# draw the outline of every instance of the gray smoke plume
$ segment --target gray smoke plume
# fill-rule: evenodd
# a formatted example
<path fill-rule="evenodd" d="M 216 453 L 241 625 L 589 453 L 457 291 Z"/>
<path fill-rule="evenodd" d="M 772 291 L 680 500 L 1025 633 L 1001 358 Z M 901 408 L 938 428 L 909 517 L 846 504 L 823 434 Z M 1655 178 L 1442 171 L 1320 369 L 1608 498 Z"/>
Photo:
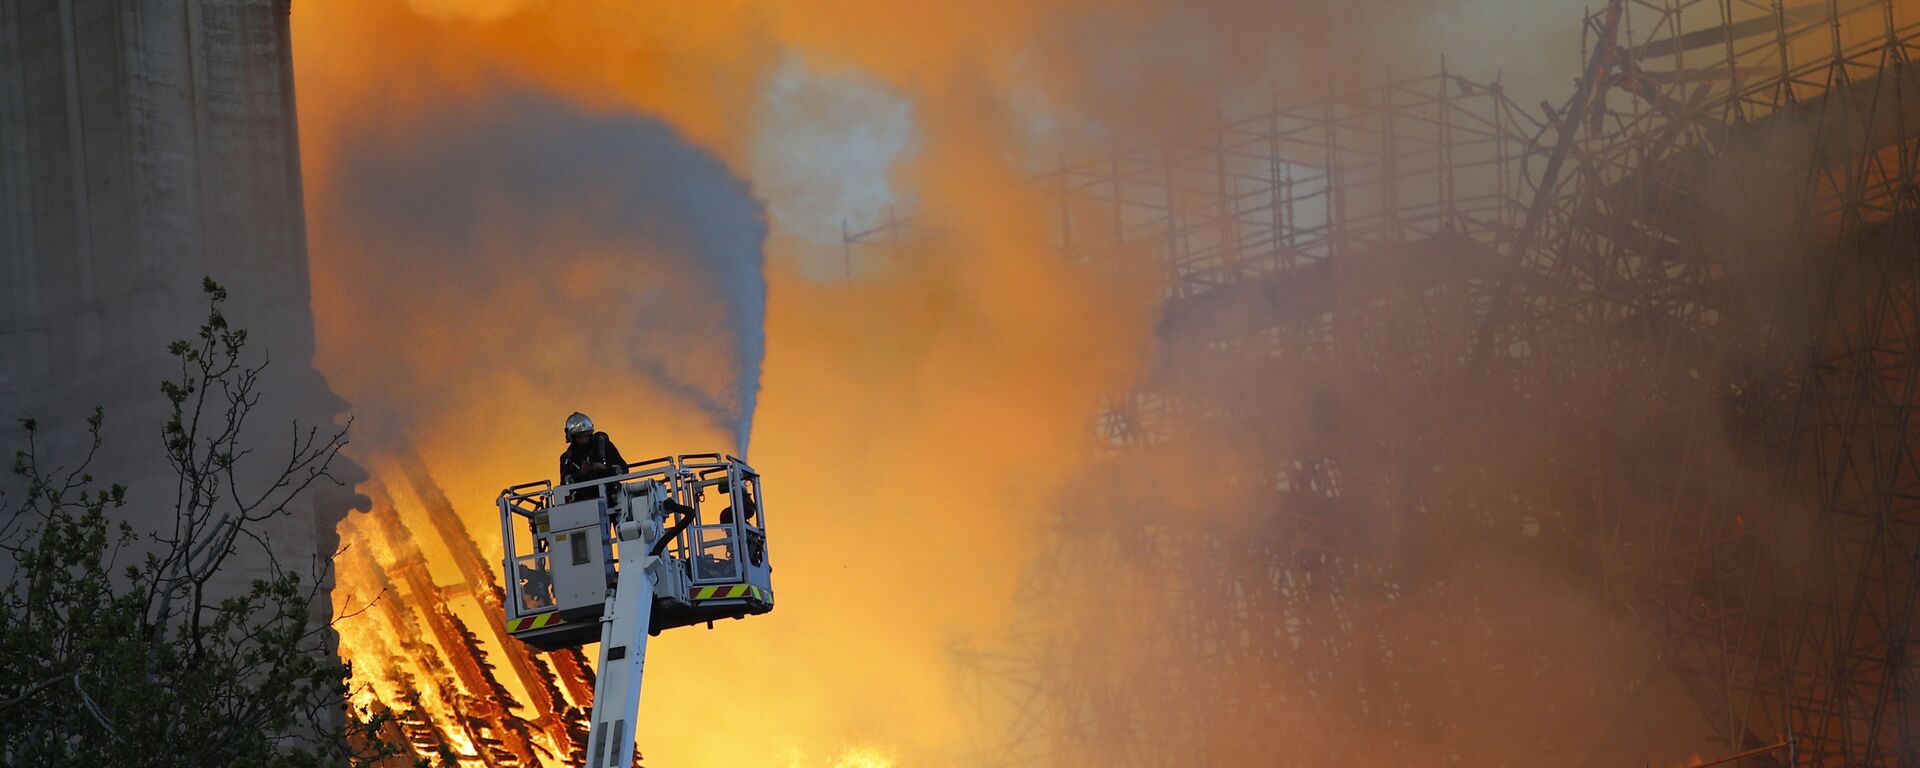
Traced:
<path fill-rule="evenodd" d="M 639 114 L 593 112 L 524 90 L 484 103 L 440 110 L 400 136 L 369 133 L 352 142 L 342 173 L 342 210 L 361 240 L 395 252 L 369 255 L 388 276 L 366 282 L 377 306 L 397 307 L 410 316 L 426 313 L 464 344 L 547 346 L 547 339 L 526 340 L 531 315 L 590 343 L 596 365 L 616 367 L 682 406 L 703 413 L 746 454 L 764 354 L 766 292 L 763 245 L 768 233 L 762 206 L 730 168 L 661 121 Z M 505 359 L 504 349 L 457 354 L 463 358 Z M 501 286 L 513 286 L 511 298 L 486 295 Z M 427 287 L 424 281 L 448 281 L 450 286 Z M 522 372 L 527 375 L 563 375 L 554 371 Z M 475 302 L 490 304 L 475 317 Z"/>

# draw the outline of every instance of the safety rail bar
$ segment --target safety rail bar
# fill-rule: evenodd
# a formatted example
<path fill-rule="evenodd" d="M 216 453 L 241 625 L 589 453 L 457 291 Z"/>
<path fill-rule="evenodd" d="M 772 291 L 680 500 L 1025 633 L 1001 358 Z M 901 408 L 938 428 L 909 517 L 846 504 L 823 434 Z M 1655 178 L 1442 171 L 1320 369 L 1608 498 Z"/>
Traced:
<path fill-rule="evenodd" d="M 751 532 L 765 539 L 764 494 L 759 488 L 760 474 L 743 460 L 728 453 L 701 453 L 666 456 L 630 464 L 626 473 L 567 484 L 541 480 L 509 486 L 500 492 L 504 579 L 509 593 L 506 608 L 510 619 L 558 611 L 558 605 L 528 606 L 516 567 L 525 562 L 537 562 L 551 553 L 516 554 L 515 516 L 531 524 L 534 517 L 551 508 L 574 491 L 649 481 L 662 482 L 680 520 L 668 528 L 649 554 L 662 554 L 686 564 L 691 583 L 735 583 L 746 573 L 739 561 L 745 549 L 736 549 L 730 577 L 701 576 L 702 570 L 694 564 L 698 545 L 688 539 L 698 533 L 724 528 L 733 534 L 738 547 L 745 547 Z M 752 483 L 755 521 L 750 522 L 748 514 L 738 514 L 726 523 L 698 519 L 698 503 L 706 488 L 723 482 L 733 485 L 729 492 Z M 620 543 L 615 536 L 610 544 L 617 549 Z"/>

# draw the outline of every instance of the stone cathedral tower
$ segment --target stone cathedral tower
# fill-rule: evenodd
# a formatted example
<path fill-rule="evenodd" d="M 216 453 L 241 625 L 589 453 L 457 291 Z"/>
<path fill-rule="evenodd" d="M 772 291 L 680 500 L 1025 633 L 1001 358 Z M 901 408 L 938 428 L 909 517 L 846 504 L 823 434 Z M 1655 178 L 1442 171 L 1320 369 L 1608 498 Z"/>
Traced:
<path fill-rule="evenodd" d="M 289 30 L 290 0 L 0 0 L 0 417 L 0 448 L 19 439 L 12 419 L 26 412 L 41 418 L 45 450 L 70 449 L 81 435 L 79 417 L 97 404 L 107 407 L 107 447 L 98 474 L 129 483 L 135 507 L 154 515 L 171 508 L 172 481 L 161 462 L 159 428 L 165 407 L 157 384 L 177 371 L 164 351 L 168 340 L 191 336 L 206 313 L 201 276 L 219 279 L 233 294 L 226 313 L 251 334 L 250 351 L 271 355 L 264 400 L 252 423 L 262 445 L 285 443 L 288 420 L 317 425 L 337 420 L 346 408 L 312 366 L 314 346 Z M 349 486 L 324 488 L 267 533 L 280 562 L 322 562 L 334 552 L 334 523 L 359 500 Z M 351 482 L 359 471 L 348 465 L 342 475 Z M 141 493 L 158 494 L 143 508 Z"/>

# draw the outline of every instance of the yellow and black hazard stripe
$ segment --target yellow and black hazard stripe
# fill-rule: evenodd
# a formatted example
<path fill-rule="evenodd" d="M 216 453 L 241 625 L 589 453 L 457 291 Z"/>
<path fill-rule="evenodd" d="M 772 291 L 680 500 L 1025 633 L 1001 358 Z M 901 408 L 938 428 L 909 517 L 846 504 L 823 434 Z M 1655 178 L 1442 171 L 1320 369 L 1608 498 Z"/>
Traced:
<path fill-rule="evenodd" d="M 710 586 L 694 587 L 692 596 L 695 601 L 726 599 L 737 599 L 751 596 L 758 601 L 771 604 L 772 600 L 770 592 L 756 586 L 741 584 L 734 585 Z"/>
<path fill-rule="evenodd" d="M 526 630 L 532 630 L 565 623 L 559 619 L 557 613 L 550 612 L 535 616 L 509 619 L 507 623 L 507 632 L 514 633 Z"/>

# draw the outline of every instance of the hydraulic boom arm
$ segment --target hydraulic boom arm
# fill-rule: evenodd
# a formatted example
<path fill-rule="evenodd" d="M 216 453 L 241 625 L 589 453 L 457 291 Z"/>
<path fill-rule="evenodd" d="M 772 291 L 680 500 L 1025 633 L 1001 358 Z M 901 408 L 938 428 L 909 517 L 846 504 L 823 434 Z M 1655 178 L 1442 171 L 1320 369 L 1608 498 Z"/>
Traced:
<path fill-rule="evenodd" d="M 598 675 L 594 695 L 587 758 L 587 768 L 630 768 L 634 765 L 635 733 L 655 586 L 649 572 L 658 556 L 652 553 L 654 543 L 662 536 L 659 524 L 653 520 L 625 521 L 618 527 L 621 541 L 618 558 L 617 584 L 602 615 Z"/>
<path fill-rule="evenodd" d="M 552 651 L 599 642 L 599 662 L 585 744 L 565 744 L 589 768 L 634 768 L 642 679 L 649 637 L 662 631 L 769 613 L 774 607 L 760 475 L 738 458 L 714 453 L 664 457 L 631 465 L 624 474 L 559 485 L 541 481 L 504 488 L 498 499 L 505 580 L 504 625 L 510 636 L 534 648 Z"/>

